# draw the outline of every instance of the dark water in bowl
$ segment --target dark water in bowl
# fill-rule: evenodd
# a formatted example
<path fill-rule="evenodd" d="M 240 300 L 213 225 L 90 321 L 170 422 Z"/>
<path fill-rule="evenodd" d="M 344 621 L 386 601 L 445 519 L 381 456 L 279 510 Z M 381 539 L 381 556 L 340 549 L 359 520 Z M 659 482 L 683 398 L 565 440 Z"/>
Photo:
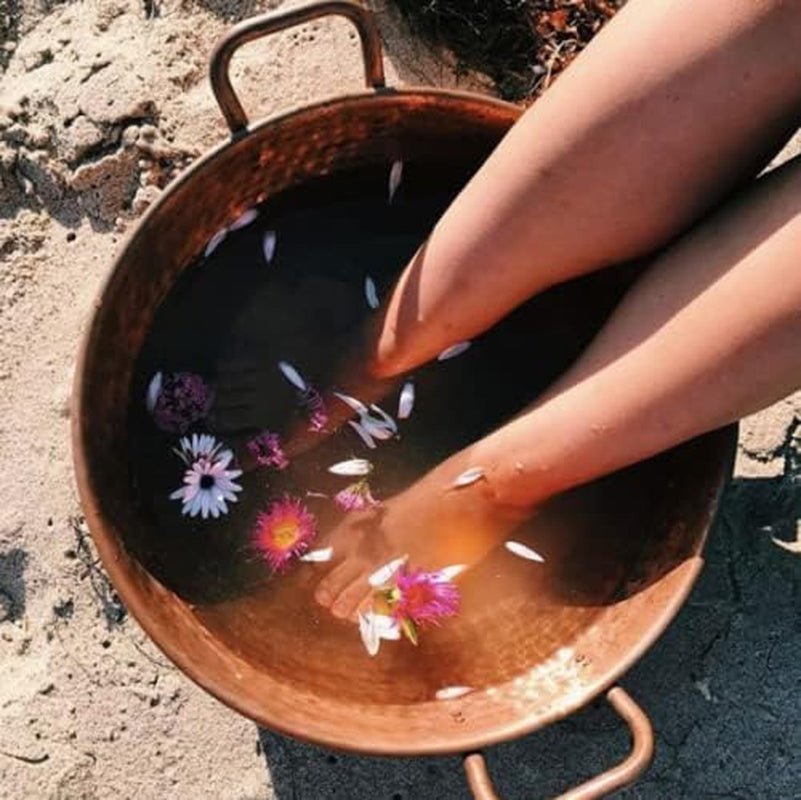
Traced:
<path fill-rule="evenodd" d="M 548 559 L 544 565 L 517 560 L 500 548 L 460 580 L 464 603 L 460 616 L 422 634 L 420 647 L 386 641 L 377 659 L 368 659 L 354 625 L 336 620 L 316 606 L 310 593 L 327 565 L 299 565 L 277 579 L 250 546 L 250 532 L 257 512 L 286 490 L 302 498 L 306 489 L 331 495 L 344 486 L 326 467 L 354 455 L 370 457 L 376 468 L 371 482 L 376 496 L 386 499 L 406 487 L 447 456 L 490 431 L 530 402 L 576 357 L 602 323 L 630 280 L 630 270 L 614 270 L 560 287 L 527 304 L 479 339 L 465 356 L 414 370 L 418 401 L 411 419 L 402 424 L 402 437 L 369 452 L 348 428 L 299 458 L 285 471 L 248 471 L 241 479 L 241 499 L 222 520 L 182 518 L 180 503 L 167 497 L 182 484 L 183 463 L 170 452 L 179 438 L 157 430 L 143 403 L 146 386 L 156 370 L 198 372 L 218 390 L 209 421 L 192 429 L 213 434 L 242 455 L 246 440 L 261 428 L 283 432 L 298 421 L 297 396 L 276 368 L 280 359 L 293 363 L 320 390 L 337 384 L 334 368 L 371 312 L 364 297 L 364 275 L 372 275 L 384 299 L 397 275 L 476 166 L 407 162 L 403 183 L 392 206 L 386 202 L 387 168 L 365 169 L 322 179 L 268 201 L 253 224 L 230 234 L 213 254 L 190 267 L 162 305 L 138 362 L 131 407 L 132 474 L 148 534 L 128 545 L 153 574 L 190 604 L 212 635 L 254 665 L 292 683 L 362 702 L 410 702 L 432 698 L 438 689 L 450 685 L 486 686 L 513 677 L 565 646 L 604 609 L 634 572 L 644 539 L 658 535 L 667 523 L 666 474 L 681 472 L 681 458 L 669 455 L 563 497 L 545 506 L 515 538 L 527 541 Z M 342 516 L 330 500 L 305 498 L 323 533 Z M 265 265 L 260 242 L 267 229 L 278 232 L 274 261 Z M 395 414 L 397 391 L 381 404 Z"/>

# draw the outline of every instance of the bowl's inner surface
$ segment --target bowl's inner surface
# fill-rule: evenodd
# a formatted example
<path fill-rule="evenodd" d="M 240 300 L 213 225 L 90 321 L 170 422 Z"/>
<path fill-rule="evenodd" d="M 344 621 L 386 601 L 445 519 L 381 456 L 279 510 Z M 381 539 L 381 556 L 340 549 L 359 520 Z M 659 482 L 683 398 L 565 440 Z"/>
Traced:
<path fill-rule="evenodd" d="M 126 548 L 156 578 L 190 604 L 198 620 L 220 642 L 260 672 L 321 697 L 366 703 L 413 703 L 431 699 L 440 688 L 456 685 L 484 688 L 504 683 L 569 647 L 637 582 L 674 567 L 691 548 L 708 497 L 696 495 L 694 475 L 708 484 L 718 456 L 696 442 L 550 502 L 514 538 L 527 542 L 546 558 L 544 565 L 518 560 L 500 548 L 460 580 L 463 602 L 460 616 L 424 633 L 417 649 L 406 641 L 385 643 L 377 659 L 367 657 L 354 624 L 337 621 L 315 605 L 311 592 L 327 565 L 299 565 L 276 579 L 250 546 L 250 531 L 256 513 L 278 494 L 335 493 L 344 483 L 326 472 L 327 465 L 356 454 L 374 461 L 373 492 L 385 499 L 407 486 L 446 456 L 488 432 L 526 405 L 569 365 L 596 332 L 630 281 L 631 270 L 616 269 L 558 288 L 527 304 L 479 339 L 462 357 L 416 369 L 417 404 L 400 437 L 369 454 L 350 429 L 326 439 L 283 472 L 250 470 L 242 478 L 241 501 L 222 520 L 188 520 L 168 494 L 180 485 L 184 465 L 170 452 L 178 438 L 158 431 L 142 402 L 149 379 L 157 370 L 198 372 L 216 387 L 217 399 L 208 422 L 194 429 L 214 434 L 240 453 L 247 438 L 261 428 L 284 432 L 298 415 L 295 395 L 276 367 L 279 360 L 290 360 L 320 389 L 336 385 L 335 365 L 347 352 L 348 342 L 370 313 L 364 297 L 364 276 L 372 275 L 384 300 L 397 275 L 477 163 L 406 162 L 402 185 L 392 205 L 387 203 L 388 164 L 341 172 L 270 198 L 253 224 L 231 234 L 211 256 L 188 268 L 159 309 L 135 368 L 130 409 L 130 468 L 141 526 L 123 532 Z M 341 515 L 326 498 L 304 498 L 324 533 Z M 674 560 L 654 556 L 689 512 L 694 531 L 675 547 Z M 270 228 L 278 234 L 274 260 L 267 266 L 262 255 L 262 234 Z M 398 408 L 396 391 L 383 404 L 392 413 Z"/>

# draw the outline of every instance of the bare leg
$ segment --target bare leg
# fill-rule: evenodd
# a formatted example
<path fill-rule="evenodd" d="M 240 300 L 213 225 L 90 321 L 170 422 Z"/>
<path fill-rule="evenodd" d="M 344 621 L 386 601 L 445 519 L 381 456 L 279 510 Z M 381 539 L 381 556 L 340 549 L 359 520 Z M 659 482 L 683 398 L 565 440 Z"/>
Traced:
<path fill-rule="evenodd" d="M 585 354 L 533 408 L 476 446 L 473 456 L 498 465 L 493 482 L 500 502 L 526 504 L 617 469 L 762 408 L 801 385 L 801 158 L 759 180 L 750 195 L 733 203 L 664 253 L 632 290 Z"/>
<path fill-rule="evenodd" d="M 407 491 L 388 502 L 382 518 L 365 534 L 358 529 L 364 520 L 349 520 L 331 536 L 336 552 L 342 560 L 318 587 L 317 599 L 347 617 L 365 596 L 365 576 L 380 563 L 404 553 L 423 566 L 441 566 L 444 557 L 457 561 L 476 561 L 543 498 L 622 467 L 765 406 L 801 383 L 801 158 L 757 182 L 747 196 L 734 201 L 662 254 L 627 296 L 581 359 L 546 395 L 509 424 L 443 463 Z M 455 477 L 474 465 L 486 469 L 486 479 L 455 492 L 450 488 Z"/>
<path fill-rule="evenodd" d="M 376 375 L 396 374 L 424 362 L 454 342 L 480 333 L 536 292 L 548 286 L 613 263 L 649 254 L 680 233 L 742 181 L 755 175 L 799 123 L 801 103 L 801 6 L 791 0 L 632 0 L 551 88 L 522 118 L 448 210 L 403 275 L 391 299 L 372 357 Z"/>

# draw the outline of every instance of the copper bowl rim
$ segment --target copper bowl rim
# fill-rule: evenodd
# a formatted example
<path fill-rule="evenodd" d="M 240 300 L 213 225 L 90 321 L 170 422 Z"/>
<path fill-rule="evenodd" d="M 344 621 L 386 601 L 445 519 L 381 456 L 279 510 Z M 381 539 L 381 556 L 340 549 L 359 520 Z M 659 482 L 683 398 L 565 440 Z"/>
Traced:
<path fill-rule="evenodd" d="M 74 466 L 79 497 L 92 538 L 111 581 L 127 608 L 148 636 L 182 672 L 227 706 L 259 724 L 297 739 L 350 752 L 371 755 L 406 756 L 459 754 L 521 737 L 564 718 L 589 704 L 612 685 L 636 663 L 664 632 L 688 597 L 703 566 L 702 552 L 730 470 L 721 466 L 716 478 L 705 525 L 682 567 L 686 567 L 670 599 L 654 617 L 647 633 L 612 666 L 586 686 L 580 697 L 566 699 L 547 714 L 538 713 L 534 718 L 524 714 L 515 723 L 504 725 L 485 734 L 448 735 L 448 742 L 423 742 L 405 747 L 374 741 L 370 747 L 351 739 L 344 741 L 333 734 L 328 738 L 310 736 L 300 725 L 286 724 L 281 718 L 274 718 L 256 703 L 244 699 L 195 667 L 191 659 L 161 636 L 161 629 L 130 575 L 122 542 L 106 527 L 96 497 L 83 441 L 84 383 L 90 349 L 97 333 L 98 318 L 96 313 L 111 288 L 124 255 L 147 226 L 148 220 L 158 215 L 174 190 L 191 180 L 228 148 L 266 128 L 290 121 L 297 115 L 354 101 L 371 101 L 414 96 L 439 100 L 481 103 L 517 116 L 522 110 L 513 104 L 473 92 L 418 87 L 372 89 L 340 95 L 307 105 L 301 105 L 251 124 L 243 134 L 229 138 L 207 152 L 173 180 L 124 237 L 112 267 L 102 283 L 93 306 L 92 320 L 82 336 L 73 382 L 73 411 L 71 415 L 71 437 Z M 731 426 L 726 465 L 733 463 L 736 446 L 736 426 Z"/>

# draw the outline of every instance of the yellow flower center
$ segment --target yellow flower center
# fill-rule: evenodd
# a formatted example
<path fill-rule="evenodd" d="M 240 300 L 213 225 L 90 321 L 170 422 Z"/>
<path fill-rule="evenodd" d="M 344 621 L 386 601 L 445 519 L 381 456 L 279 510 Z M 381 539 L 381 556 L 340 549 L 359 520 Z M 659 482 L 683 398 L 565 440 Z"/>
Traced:
<path fill-rule="evenodd" d="M 272 536 L 274 544 L 281 549 L 288 549 L 294 545 L 297 541 L 300 533 L 298 523 L 294 520 L 286 520 L 278 523 L 273 527 Z"/>

